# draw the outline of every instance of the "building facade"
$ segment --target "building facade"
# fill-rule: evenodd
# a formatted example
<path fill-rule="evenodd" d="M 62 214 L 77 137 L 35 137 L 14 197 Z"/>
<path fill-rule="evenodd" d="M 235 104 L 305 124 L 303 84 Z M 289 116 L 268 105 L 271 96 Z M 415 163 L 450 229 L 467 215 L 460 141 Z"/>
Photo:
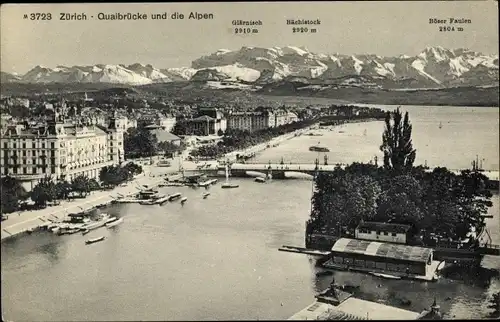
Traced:
<path fill-rule="evenodd" d="M 295 122 L 299 119 L 295 113 L 283 110 L 274 111 L 263 108 L 250 112 L 231 112 L 228 117 L 228 128 L 244 130 L 251 132 L 262 130 L 268 128 L 275 127 Z"/>
<path fill-rule="evenodd" d="M 202 136 L 213 135 L 218 135 L 219 131 L 226 132 L 227 126 L 226 119 L 216 119 L 206 115 L 191 119 L 188 119 L 186 122 L 187 129 L 186 130 L 189 135 L 198 135 Z"/>
<path fill-rule="evenodd" d="M 361 222 L 355 230 L 355 238 L 359 239 L 379 241 L 406 244 L 407 242 L 407 236 L 409 231 L 411 227 L 408 225 L 392 224 L 376 222 Z"/>
<path fill-rule="evenodd" d="M 204 136 L 211 135 L 218 135 L 219 131 L 225 132 L 227 129 L 227 119 L 222 111 L 216 108 L 200 108 L 198 112 L 198 116 L 195 118 L 185 120 L 186 128 L 186 132 L 190 135 L 200 135 Z"/>
<path fill-rule="evenodd" d="M 257 131 L 271 127 L 273 123 L 273 118 L 272 113 L 268 112 L 234 112 L 229 114 L 228 121 L 228 128 L 232 129 L 236 129 L 243 130 L 251 132 Z"/>
<path fill-rule="evenodd" d="M 55 180 L 60 179 L 71 180 L 79 175 L 85 175 L 91 178 L 98 178 L 101 169 L 106 166 L 120 163 L 123 159 L 123 130 L 116 118 L 111 117 L 106 127 L 93 124 L 70 124 L 65 121 L 56 110 L 52 119 L 41 125 L 32 127 L 28 124 L 16 124 L 2 129 L 0 163 L 2 176 L 7 175 L 19 179 L 27 190 L 31 190 L 41 178 L 49 176 Z"/>

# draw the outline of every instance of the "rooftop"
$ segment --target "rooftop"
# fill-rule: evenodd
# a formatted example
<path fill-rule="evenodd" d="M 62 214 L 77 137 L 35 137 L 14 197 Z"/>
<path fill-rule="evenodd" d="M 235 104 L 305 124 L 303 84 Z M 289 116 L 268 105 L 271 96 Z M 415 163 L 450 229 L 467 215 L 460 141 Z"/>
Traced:
<path fill-rule="evenodd" d="M 202 115 L 204 116 L 200 116 L 196 118 L 194 118 L 190 121 L 214 121 L 215 119 L 206 115 Z"/>
<path fill-rule="evenodd" d="M 338 311 L 355 316 L 361 316 L 366 317 L 371 320 L 415 320 L 419 315 L 418 313 L 382 304 L 374 302 L 364 300 L 356 298 L 349 298 L 338 306 L 336 308 Z"/>
<path fill-rule="evenodd" d="M 180 137 L 177 136 L 161 128 L 148 128 L 149 132 L 157 136 L 158 142 L 167 142 L 181 140 Z"/>
<path fill-rule="evenodd" d="M 332 248 L 332 252 L 354 253 L 372 256 L 377 256 L 389 258 L 398 259 L 416 262 L 427 262 L 429 257 L 433 250 L 429 248 L 418 247 L 399 244 L 384 243 L 372 241 L 344 238 L 339 238 Z"/>

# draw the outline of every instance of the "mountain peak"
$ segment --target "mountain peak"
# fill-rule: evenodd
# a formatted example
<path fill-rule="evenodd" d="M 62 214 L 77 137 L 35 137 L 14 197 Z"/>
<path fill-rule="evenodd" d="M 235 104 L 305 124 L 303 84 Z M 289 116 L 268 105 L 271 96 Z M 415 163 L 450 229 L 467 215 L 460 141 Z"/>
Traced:
<path fill-rule="evenodd" d="M 132 84 L 138 85 L 162 82 L 195 80 L 200 81 L 215 80 L 233 82 L 243 81 L 248 82 L 255 82 L 259 84 L 294 79 L 318 79 L 318 83 L 324 80 L 363 77 L 367 79 L 389 79 L 396 82 L 402 79 L 411 79 L 414 84 L 424 84 L 421 86 L 447 86 L 453 82 L 461 84 L 498 84 L 498 61 L 498 56 L 485 55 L 463 48 L 452 50 L 437 46 L 429 46 L 415 56 L 402 55 L 387 57 L 374 54 L 362 54 L 348 55 L 312 52 L 306 47 L 289 45 L 284 47 L 268 47 L 244 46 L 237 50 L 221 49 L 200 57 L 192 62 L 192 67 L 184 67 L 161 69 L 156 68 L 150 64 L 134 63 L 129 65 L 121 64 L 97 64 L 89 66 L 76 66 L 68 67 L 59 65 L 53 69 L 38 65 L 21 77 L 9 77 L 3 74 L 8 81 L 18 81 L 30 83 L 71 82 L 93 83 L 98 82 Z"/>

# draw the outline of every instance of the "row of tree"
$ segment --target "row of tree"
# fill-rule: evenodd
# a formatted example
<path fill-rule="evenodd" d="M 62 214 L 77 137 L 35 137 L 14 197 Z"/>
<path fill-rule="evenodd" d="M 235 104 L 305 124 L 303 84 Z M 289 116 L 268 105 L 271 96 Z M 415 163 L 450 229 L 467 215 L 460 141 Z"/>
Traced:
<path fill-rule="evenodd" d="M 224 134 L 221 141 L 216 144 L 210 145 L 202 146 L 197 149 L 192 150 L 190 154 L 195 157 L 206 157 L 215 158 L 230 152 L 243 149 L 269 141 L 274 138 L 314 124 L 315 120 L 305 120 L 286 124 L 276 127 L 268 128 L 253 132 L 237 129 L 228 129 Z"/>
<path fill-rule="evenodd" d="M 99 176 L 99 178 L 104 186 L 110 188 L 132 179 L 135 176 L 142 173 L 142 167 L 134 163 L 130 162 L 123 166 L 113 165 L 107 166 L 101 169 Z"/>
<path fill-rule="evenodd" d="M 14 178 L 7 176 L 1 178 L 1 209 L 2 213 L 10 213 L 19 210 L 20 202 L 27 200 L 30 197 L 37 207 L 45 207 L 47 203 L 59 200 L 69 199 L 72 195 L 76 194 L 83 199 L 92 191 L 98 190 L 102 187 L 113 187 L 133 178 L 136 175 L 142 173 L 142 167 L 133 163 L 128 163 L 123 166 L 108 166 L 101 169 L 99 177 L 103 186 L 95 179 L 82 175 L 76 177 L 70 182 L 66 180 L 54 180 L 49 176 L 42 178 L 32 190 L 28 193 L 22 186 L 20 182 Z"/>
<path fill-rule="evenodd" d="M 381 150 L 384 154 L 384 166 L 354 163 L 343 169 L 338 167 L 331 173 L 318 173 L 315 177 L 315 189 L 312 199 L 311 219 L 308 225 L 309 231 L 319 230 L 341 235 L 348 234 L 362 221 L 390 222 L 411 225 L 414 234 L 421 237 L 420 242 L 426 244 L 431 242 L 430 237 L 432 232 L 444 239 L 456 241 L 465 239 L 472 230 L 479 236 L 485 227 L 483 216 L 491 205 L 491 193 L 487 188 L 487 178 L 479 171 L 464 170 L 458 175 L 444 168 L 437 168 L 430 172 L 426 168 L 413 166 L 417 151 L 413 148 L 411 137 L 412 128 L 407 112 L 403 119 L 402 113 L 398 110 L 387 114 L 386 123 Z"/>

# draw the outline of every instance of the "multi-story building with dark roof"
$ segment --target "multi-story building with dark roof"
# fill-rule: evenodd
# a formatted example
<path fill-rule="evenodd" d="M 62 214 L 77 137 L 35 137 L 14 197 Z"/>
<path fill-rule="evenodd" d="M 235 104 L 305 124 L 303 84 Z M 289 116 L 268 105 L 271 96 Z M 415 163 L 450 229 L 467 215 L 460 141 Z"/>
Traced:
<path fill-rule="evenodd" d="M 56 110 L 52 118 L 43 124 L 34 125 L 27 123 L 9 125 L 1 129 L 1 151 L 0 160 L 1 176 L 7 175 L 20 179 L 27 190 L 31 190 L 38 181 L 47 175 L 55 179 L 63 179 L 70 180 L 81 174 L 94 178 L 98 178 L 100 170 L 106 166 L 120 163 L 123 159 L 123 136 L 124 130 L 115 114 L 109 120 L 106 126 L 81 123 L 67 123 L 60 110 Z"/>

